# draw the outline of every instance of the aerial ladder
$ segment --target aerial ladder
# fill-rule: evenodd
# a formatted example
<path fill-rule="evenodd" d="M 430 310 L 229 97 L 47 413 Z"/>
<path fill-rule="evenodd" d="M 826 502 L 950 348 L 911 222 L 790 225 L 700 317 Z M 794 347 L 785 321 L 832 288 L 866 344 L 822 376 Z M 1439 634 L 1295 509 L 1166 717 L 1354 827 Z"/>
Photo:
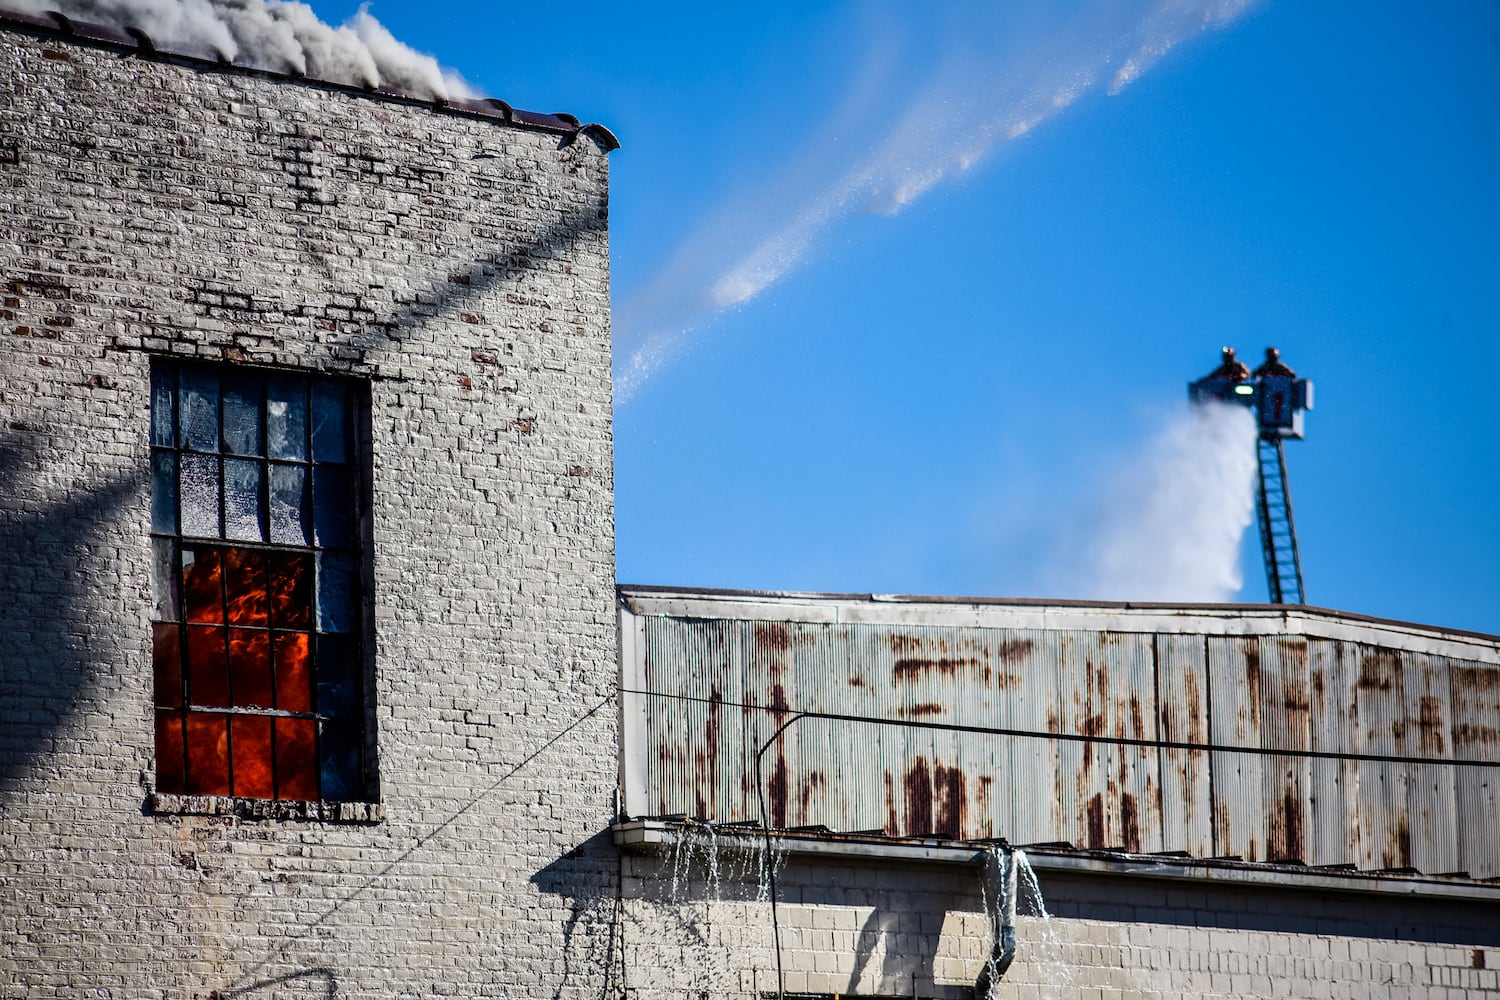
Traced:
<path fill-rule="evenodd" d="M 1234 348 L 1225 347 L 1221 365 L 1210 374 L 1189 384 L 1189 399 L 1197 405 L 1213 401 L 1251 408 L 1257 424 L 1257 515 L 1270 602 L 1276 604 L 1305 604 L 1305 596 L 1283 446 L 1287 439 L 1303 439 L 1303 414 L 1312 408 L 1313 388 L 1311 381 L 1299 378 L 1281 361 L 1278 349 L 1267 347 L 1265 362 L 1253 372 L 1235 357 Z"/>

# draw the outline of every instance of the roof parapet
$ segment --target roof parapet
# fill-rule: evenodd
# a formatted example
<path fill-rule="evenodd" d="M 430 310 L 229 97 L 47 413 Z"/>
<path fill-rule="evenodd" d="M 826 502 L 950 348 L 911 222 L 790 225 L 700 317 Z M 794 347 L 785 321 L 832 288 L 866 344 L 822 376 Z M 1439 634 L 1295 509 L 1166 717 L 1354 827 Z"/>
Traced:
<path fill-rule="evenodd" d="M 159 47 L 143 30 L 133 26 L 118 28 L 74 19 L 53 10 L 41 15 L 0 8 L 0 26 L 126 51 L 139 57 L 184 64 L 217 71 L 232 71 L 330 88 L 338 91 L 434 109 L 438 111 L 500 122 L 525 129 L 549 132 L 573 138 L 582 135 L 593 139 L 605 153 L 621 147 L 617 137 L 606 127 L 596 123 L 582 123 L 576 116 L 564 113 L 546 114 L 515 109 L 505 101 L 494 98 L 449 100 L 424 98 L 392 87 L 361 87 L 326 79 L 233 63 L 220 52 L 218 60 Z"/>

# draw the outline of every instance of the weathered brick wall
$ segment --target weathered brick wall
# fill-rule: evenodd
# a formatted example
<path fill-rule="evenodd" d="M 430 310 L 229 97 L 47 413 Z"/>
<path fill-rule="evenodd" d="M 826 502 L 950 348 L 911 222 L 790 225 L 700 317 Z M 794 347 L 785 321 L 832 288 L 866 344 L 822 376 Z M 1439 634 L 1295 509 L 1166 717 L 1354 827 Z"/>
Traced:
<path fill-rule="evenodd" d="M 1093 1000 L 1286 997 L 1335 1000 L 1480 997 L 1500 994 L 1500 919 L 1495 903 L 1240 885 L 1218 881 L 1170 881 L 1117 875 L 1088 877 L 1042 869 L 1038 876 L 1051 919 L 1042 919 L 1028 890 L 1022 893 L 1016 959 L 994 994 L 1000 1000 Z M 780 860 L 777 907 L 784 986 L 787 993 L 969 1000 L 989 947 L 978 866 L 872 862 L 791 856 Z M 626 856 L 622 928 L 627 996 L 649 1000 L 705 995 L 749 999 L 777 995 L 777 964 L 769 903 L 756 852 L 712 851 L 701 836 L 693 847 L 654 856 Z"/>
<path fill-rule="evenodd" d="M 254 74 L 166 62 L 8 29 L 0 31 L 0 712 L 0 997 L 412 996 L 599 996 L 609 965 L 581 956 L 607 953 L 618 872 L 613 849 L 596 834 L 609 822 L 616 766 L 606 155 L 597 143 Z M 282 821 L 153 812 L 148 376 L 152 353 L 352 375 L 368 381 L 371 407 L 374 694 L 381 822 Z"/>

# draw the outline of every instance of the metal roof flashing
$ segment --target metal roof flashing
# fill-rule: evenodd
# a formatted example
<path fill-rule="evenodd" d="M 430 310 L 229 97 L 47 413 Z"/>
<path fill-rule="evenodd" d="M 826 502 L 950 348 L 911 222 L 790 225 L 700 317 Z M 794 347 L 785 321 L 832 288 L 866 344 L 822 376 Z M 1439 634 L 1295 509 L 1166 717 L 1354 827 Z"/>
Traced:
<path fill-rule="evenodd" d="M 621 611 L 631 615 L 653 615 L 835 624 L 958 625 L 1021 628 L 1096 628 L 1122 632 L 1227 635 L 1286 635 L 1398 642 L 1403 648 L 1461 651 L 1464 655 L 1500 665 L 1500 635 L 1381 618 L 1305 605 L 1121 602 L 1060 599 L 784 592 L 618 585 L 617 596 Z"/>
<path fill-rule="evenodd" d="M 584 135 L 595 142 L 604 154 L 619 148 L 620 142 L 608 128 L 596 123 L 581 124 L 578 118 L 567 114 L 542 114 L 512 108 L 508 103 L 493 98 L 450 100 L 425 98 L 390 87 L 366 88 L 319 78 L 259 68 L 160 47 L 141 29 L 131 26 L 119 28 L 76 20 L 53 11 L 40 16 L 0 7 L 0 29 L 29 33 L 76 44 L 112 49 L 139 58 L 182 65 L 209 72 L 236 73 L 340 92 L 385 102 L 399 104 L 563 136 L 566 143 Z"/>
<path fill-rule="evenodd" d="M 1082 875 L 1230 884 L 1262 888 L 1476 900 L 1500 904 L 1500 879 L 1479 880 L 1460 875 L 1431 875 L 1321 868 L 1289 864 L 1244 862 L 1240 860 L 1073 849 L 1059 845 L 1013 845 L 1024 852 L 1034 870 Z M 769 835 L 775 851 L 834 862 L 877 863 L 905 866 L 982 863 L 988 849 L 998 843 L 953 841 L 934 838 L 899 838 L 875 835 L 773 829 Z M 666 853 L 707 825 L 672 819 L 643 819 L 617 822 L 610 827 L 615 845 L 625 853 Z M 767 834 L 763 828 L 746 825 L 722 826 L 714 827 L 714 841 L 720 850 L 752 852 L 765 849 Z"/>

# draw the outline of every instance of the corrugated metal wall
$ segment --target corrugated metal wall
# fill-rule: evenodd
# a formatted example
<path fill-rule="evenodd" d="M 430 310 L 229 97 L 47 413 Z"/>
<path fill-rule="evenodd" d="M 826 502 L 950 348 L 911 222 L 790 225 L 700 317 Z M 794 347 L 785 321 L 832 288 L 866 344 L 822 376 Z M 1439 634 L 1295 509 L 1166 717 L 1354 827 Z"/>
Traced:
<path fill-rule="evenodd" d="M 1342 640 L 1270 635 L 1224 636 L 1088 630 L 789 622 L 650 616 L 638 619 L 635 670 L 648 695 L 633 702 L 643 717 L 644 802 L 647 815 L 683 814 L 720 823 L 761 818 L 756 755 L 771 824 L 970 839 L 1005 837 L 1016 843 L 1066 841 L 1076 846 L 1381 869 L 1500 876 L 1500 766 L 1500 722 L 1500 665 Z M 1017 731 L 1008 735 L 945 730 L 954 725 Z"/>

